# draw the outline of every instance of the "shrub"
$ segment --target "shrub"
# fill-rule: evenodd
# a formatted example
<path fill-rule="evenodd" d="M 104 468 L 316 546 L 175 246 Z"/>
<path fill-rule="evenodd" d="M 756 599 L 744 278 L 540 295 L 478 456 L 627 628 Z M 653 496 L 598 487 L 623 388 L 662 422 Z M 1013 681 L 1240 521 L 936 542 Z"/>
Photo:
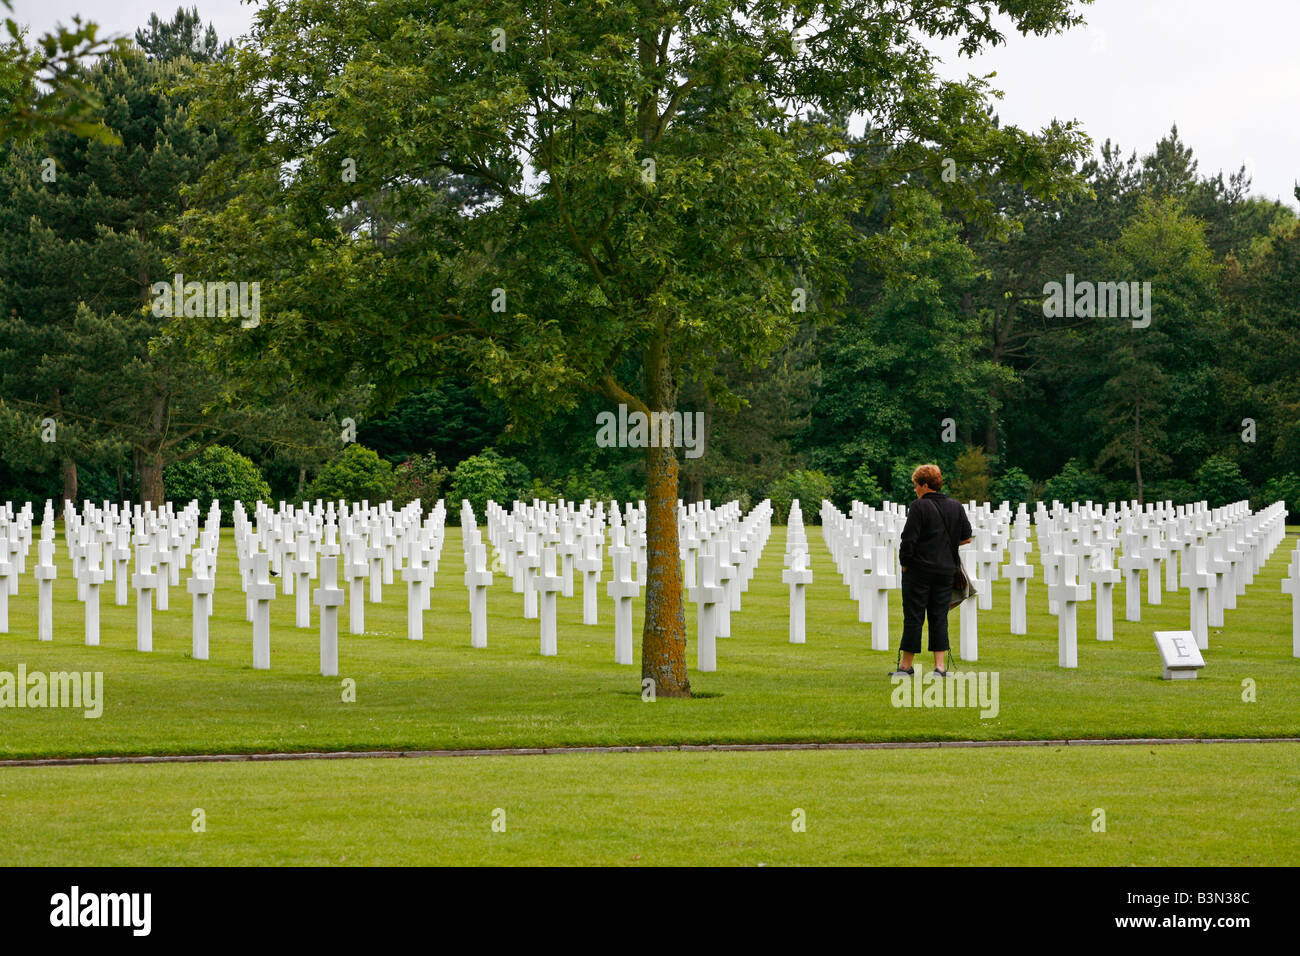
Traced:
<path fill-rule="evenodd" d="M 1197 471 L 1194 480 L 1197 496 L 1206 500 L 1210 507 L 1215 508 L 1247 498 L 1249 494 L 1249 488 L 1236 462 L 1222 455 L 1215 455 L 1207 459 Z"/>
<path fill-rule="evenodd" d="M 395 471 L 396 482 L 393 497 L 394 504 L 398 507 L 402 507 L 418 498 L 426 509 L 436 503 L 441 489 L 449 473 L 447 469 L 439 466 L 435 454 L 431 452 L 424 455 L 414 455 L 397 465 Z"/>
<path fill-rule="evenodd" d="M 1012 466 L 994 481 L 992 486 L 993 494 L 993 500 L 999 503 L 1003 501 L 1009 502 L 1013 508 L 1022 503 L 1029 505 L 1033 503 L 1033 485 L 1028 475 L 1020 468 Z"/>
<path fill-rule="evenodd" d="M 945 491 L 953 498 L 959 501 L 973 500 L 980 503 L 989 501 L 991 491 L 988 461 L 982 447 L 968 445 L 955 460 L 952 481 L 945 480 Z"/>
<path fill-rule="evenodd" d="M 1106 500 L 1106 484 L 1102 476 L 1082 468 L 1077 459 L 1070 459 L 1058 475 L 1048 480 L 1044 485 L 1043 499 L 1049 506 L 1054 499 L 1063 503 L 1091 501 L 1101 502 Z"/>
<path fill-rule="evenodd" d="M 462 500 L 468 500 L 481 522 L 485 514 L 487 501 L 492 500 L 508 508 L 512 497 L 507 495 L 506 470 L 500 455 L 484 453 L 464 459 L 453 472 L 449 489 L 449 510 L 454 509 L 458 514 Z"/>
<path fill-rule="evenodd" d="M 880 508 L 885 496 L 884 492 L 876 478 L 867 465 L 863 464 L 857 467 L 842 490 L 841 494 L 844 500 L 846 510 L 855 500 L 874 508 Z"/>
<path fill-rule="evenodd" d="M 644 487 L 633 479 L 629 473 L 621 469 L 604 470 L 592 468 L 572 472 L 558 482 L 560 493 L 567 500 L 581 502 L 588 499 L 594 502 L 614 499 L 622 501 L 639 499 L 644 493 Z"/>
<path fill-rule="evenodd" d="M 214 499 L 222 503 L 222 521 L 230 519 L 234 499 L 242 501 L 251 513 L 256 500 L 271 501 L 271 491 L 260 470 L 250 459 L 226 446 L 212 445 L 193 457 L 165 467 L 163 475 L 165 493 L 169 500 L 182 505 L 193 499 L 198 499 L 201 513 L 205 516 Z"/>
<path fill-rule="evenodd" d="M 783 524 L 787 522 L 792 501 L 797 498 L 800 502 L 805 524 L 817 522 L 822 500 L 831 498 L 834 489 L 830 479 L 820 471 L 800 469 L 789 473 L 774 484 L 769 494 L 773 511 L 774 523 Z"/>
<path fill-rule="evenodd" d="M 327 501 L 342 499 L 349 502 L 367 500 L 372 502 L 389 500 L 395 494 L 397 480 L 391 464 L 380 458 L 376 452 L 351 442 L 341 454 L 325 465 L 305 491 L 306 500 L 321 499 Z"/>
<path fill-rule="evenodd" d="M 1175 478 L 1158 481 L 1147 486 L 1144 497 L 1147 501 L 1156 502 L 1170 500 L 1176 505 L 1191 503 L 1200 499 L 1195 486 L 1190 482 L 1183 479 Z"/>
<path fill-rule="evenodd" d="M 1300 512 L 1300 477 L 1294 473 L 1289 473 L 1273 477 L 1264 483 L 1262 489 L 1258 494 L 1256 508 L 1262 508 L 1279 501 L 1284 501 L 1290 514 L 1294 515 Z"/>

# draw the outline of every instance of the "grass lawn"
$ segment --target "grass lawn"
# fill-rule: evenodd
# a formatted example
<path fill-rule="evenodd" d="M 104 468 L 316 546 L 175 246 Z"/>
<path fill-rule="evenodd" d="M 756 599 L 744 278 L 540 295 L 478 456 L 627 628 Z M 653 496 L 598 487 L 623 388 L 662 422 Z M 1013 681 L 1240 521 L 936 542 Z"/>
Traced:
<path fill-rule="evenodd" d="M 791 646 L 787 639 L 788 592 L 780 580 L 784 528 L 775 528 L 728 639 L 719 640 L 717 673 L 695 672 L 694 605 L 686 605 L 693 700 L 641 701 L 637 604 L 638 666 L 618 666 L 613 661 L 612 606 L 601 583 L 600 626 L 581 624 L 581 596 L 560 600 L 559 657 L 540 657 L 537 621 L 522 619 L 522 600 L 500 573 L 489 594 L 488 648 L 471 649 L 459 527 L 449 528 L 422 643 L 405 639 L 405 585 L 386 586 L 384 605 L 367 605 L 365 636 L 340 635 L 340 678 L 318 675 L 318 629 L 295 629 L 292 597 L 274 601 L 270 672 L 251 669 L 251 626 L 245 622 L 232 538 L 224 538 L 209 662 L 190 660 L 191 601 L 183 586 L 171 590 L 171 611 L 154 613 L 154 653 L 135 651 L 135 606 L 117 607 L 104 586 L 102 647 L 83 646 L 82 619 L 65 550 L 60 546 L 53 643 L 38 643 L 32 559 L 10 608 L 10 633 L 0 636 L 0 671 L 102 671 L 104 715 L 87 720 L 78 709 L 0 709 L 0 758 L 36 756 L 729 742 L 1120 737 L 1246 737 L 1300 735 L 1299 661 L 1291 657 L 1290 598 L 1279 589 L 1294 537 L 1283 544 L 1211 640 L 1207 667 L 1196 681 L 1163 682 L 1152 631 L 1188 627 L 1187 593 L 1166 594 L 1162 606 L 1144 608 L 1140 624 L 1123 621 L 1124 587 L 1115 588 L 1115 642 L 1094 640 L 1092 605 L 1080 608 L 1079 668 L 1057 668 L 1056 620 L 1047 613 L 1041 567 L 1030 585 L 1030 635 L 1009 636 L 1006 583 L 996 584 L 994 610 L 980 613 L 980 661 L 956 666 L 999 673 L 1000 707 L 995 719 L 982 719 L 978 709 L 898 709 L 887 677 L 896 653 L 875 651 L 816 528 L 809 528 L 815 578 L 807 599 L 808 644 Z M 895 648 L 902 628 L 897 593 L 890 627 Z M 342 679 L 355 680 L 356 702 L 343 701 Z M 1243 701 L 1243 681 L 1254 681 L 1256 702 Z M 218 770 L 175 769 L 166 773 L 200 775 Z"/>
<path fill-rule="evenodd" d="M 1027 747 L 949 750 L 668 753 L 327 760 L 263 763 L 0 768 L 0 835 L 9 865 L 657 865 L 687 864 L 1068 865 L 1293 865 L 1300 856 L 1300 743 L 1165 746 Z M 195 809 L 203 809 L 205 832 L 194 832 Z M 922 808 L 942 806 L 938 821 L 927 819 Z M 1093 828 L 1103 810 L 1105 832 Z M 804 832 L 793 829 L 801 809 Z"/>

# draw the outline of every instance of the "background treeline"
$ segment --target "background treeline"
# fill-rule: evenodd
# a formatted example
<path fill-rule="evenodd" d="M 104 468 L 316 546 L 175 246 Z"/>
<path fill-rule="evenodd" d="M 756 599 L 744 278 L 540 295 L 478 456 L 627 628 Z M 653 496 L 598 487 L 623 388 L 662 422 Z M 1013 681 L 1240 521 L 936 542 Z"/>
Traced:
<path fill-rule="evenodd" d="M 1146 152 L 1126 152 L 1108 141 L 1078 172 L 1090 194 L 1052 203 L 1003 184 L 996 170 L 925 170 L 860 214 L 853 225 L 867 239 L 906 229 L 901 255 L 858 261 L 844 318 L 830 327 L 811 322 L 764 368 L 753 372 L 725 352 L 711 358 L 741 403 L 719 406 L 704 392 L 687 396 L 682 409 L 706 413 L 706 455 L 681 461 L 683 498 L 772 500 L 782 519 L 789 501 L 909 499 L 912 467 L 937 461 L 962 499 L 1286 501 L 1300 511 L 1300 229 L 1291 206 L 1250 197 L 1247 173 L 1205 175 L 1175 128 Z M 151 283 L 171 278 L 166 265 L 178 249 L 177 224 L 205 170 L 234 148 L 220 131 L 192 123 L 181 79 L 224 50 L 194 10 L 138 30 L 134 50 L 100 61 L 90 81 L 119 144 L 56 129 L 0 148 L 0 500 L 368 497 L 504 499 L 540 496 L 637 498 L 645 492 L 639 452 L 596 447 L 596 416 L 608 403 L 594 397 L 525 434 L 516 430 L 503 406 L 466 380 L 446 379 L 379 407 L 365 381 L 330 408 L 306 403 L 288 384 L 273 401 L 245 396 L 213 363 L 190 356 L 149 311 Z M 1046 318 L 1042 287 L 1069 274 L 1080 282 L 1151 282 L 1152 322 L 1140 330 L 1123 318 Z M 996 197 L 997 221 L 967 221 L 942 204 L 936 184 L 947 173 Z"/>

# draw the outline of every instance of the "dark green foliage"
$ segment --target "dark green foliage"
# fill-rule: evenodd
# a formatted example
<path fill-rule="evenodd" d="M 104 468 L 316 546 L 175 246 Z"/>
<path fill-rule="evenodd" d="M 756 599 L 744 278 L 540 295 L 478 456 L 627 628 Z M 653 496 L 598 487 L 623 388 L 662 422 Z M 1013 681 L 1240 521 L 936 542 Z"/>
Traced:
<path fill-rule="evenodd" d="M 223 522 L 229 523 L 235 499 L 242 501 L 247 511 L 252 513 L 258 500 L 271 501 L 271 490 L 258 468 L 250 459 L 228 447 L 213 444 L 195 456 L 168 466 L 163 473 L 168 499 L 176 504 L 178 510 L 194 499 L 198 499 L 201 516 L 205 516 L 214 499 L 221 502 Z"/>
<path fill-rule="evenodd" d="M 1106 483 L 1103 477 L 1093 472 L 1085 470 L 1077 459 L 1070 459 L 1060 473 L 1045 483 L 1043 498 L 1050 507 L 1051 501 L 1059 501 L 1063 503 L 1091 501 L 1100 502 L 1106 500 Z"/>
<path fill-rule="evenodd" d="M 348 445 L 343 453 L 325 465 L 308 487 L 305 494 L 306 500 L 333 500 L 382 502 L 392 497 L 396 490 L 397 481 L 391 464 L 379 458 L 375 451 L 353 443 Z"/>
<path fill-rule="evenodd" d="M 1014 509 L 1018 504 L 1024 503 L 1028 506 L 1033 504 L 1032 482 L 1027 474 L 1020 468 L 1013 466 L 1005 470 L 1003 474 L 994 480 L 992 486 L 993 500 L 997 502 L 1008 501 Z"/>
<path fill-rule="evenodd" d="M 1300 515 L 1300 475 L 1293 473 L 1286 473 L 1267 480 L 1259 491 L 1251 493 L 1252 503 L 1255 508 L 1265 507 L 1277 501 L 1284 501 L 1291 516 Z"/>
<path fill-rule="evenodd" d="M 508 495 L 506 469 L 500 456 L 493 454 L 474 455 L 461 461 L 453 473 L 448 491 L 448 507 L 459 513 L 462 500 L 467 500 L 473 508 L 478 521 L 483 522 L 486 511 L 486 503 L 490 500 L 509 508 L 512 496 Z"/>
<path fill-rule="evenodd" d="M 841 485 L 837 493 L 840 507 L 846 510 L 854 500 L 878 509 L 886 496 L 875 476 L 867 465 L 860 465 L 845 484 Z"/>
<path fill-rule="evenodd" d="M 1207 459 L 1195 473 L 1195 485 L 1198 497 L 1206 500 L 1210 507 L 1221 507 L 1250 497 L 1250 490 L 1236 462 L 1222 455 L 1215 455 Z"/>
<path fill-rule="evenodd" d="M 817 524 L 823 499 L 830 499 L 834 492 L 830 479 L 820 471 L 800 469 L 788 474 L 773 486 L 769 495 L 773 509 L 773 522 L 784 525 L 787 521 L 792 500 L 799 499 L 805 524 Z"/>

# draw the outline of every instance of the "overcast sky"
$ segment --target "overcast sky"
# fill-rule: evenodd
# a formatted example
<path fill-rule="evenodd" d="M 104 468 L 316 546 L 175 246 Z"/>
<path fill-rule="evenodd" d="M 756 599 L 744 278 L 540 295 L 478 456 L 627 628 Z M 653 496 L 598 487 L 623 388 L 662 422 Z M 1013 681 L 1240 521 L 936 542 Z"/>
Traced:
<path fill-rule="evenodd" d="M 1084 11 L 1088 26 L 1052 38 L 1009 36 L 1007 44 L 974 61 L 959 59 L 953 46 L 941 47 L 948 75 L 998 72 L 992 84 L 1006 94 L 996 107 L 1004 123 L 1036 130 L 1054 118 L 1078 119 L 1098 146 L 1109 137 L 1127 152 L 1146 153 L 1176 122 L 1183 140 L 1193 148 L 1201 174 L 1234 170 L 1244 163 L 1252 176 L 1254 195 L 1294 202 L 1293 185 L 1300 177 L 1300 0 L 1098 0 Z M 155 12 L 170 19 L 179 3 L 156 0 L 15 0 L 16 18 L 41 33 L 79 13 L 113 34 L 131 34 Z M 185 0 L 184 7 L 197 6 L 205 22 L 213 22 L 222 41 L 247 31 L 255 6 L 235 0 Z"/>

